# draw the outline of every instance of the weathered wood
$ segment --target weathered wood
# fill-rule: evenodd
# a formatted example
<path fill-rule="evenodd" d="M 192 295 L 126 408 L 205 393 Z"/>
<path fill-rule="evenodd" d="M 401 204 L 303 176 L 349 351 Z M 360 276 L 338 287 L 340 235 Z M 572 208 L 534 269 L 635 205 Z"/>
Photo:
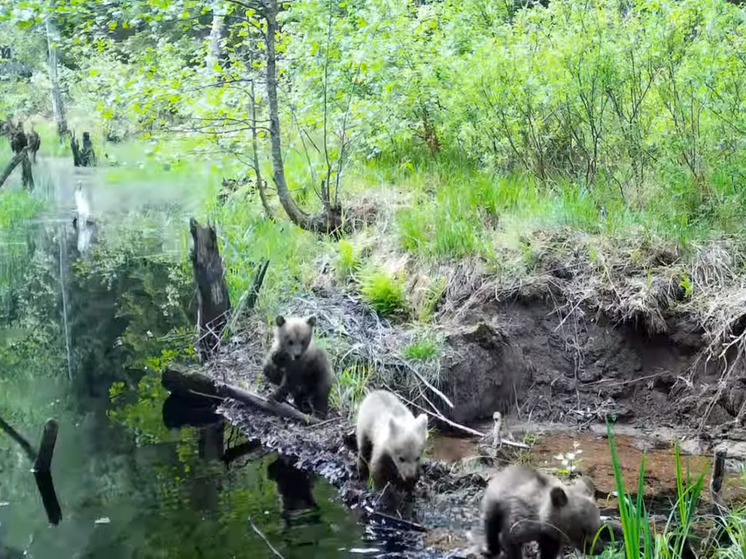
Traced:
<path fill-rule="evenodd" d="M 34 130 L 33 125 L 31 131 L 27 135 L 28 145 L 31 162 L 36 165 L 36 160 L 37 154 L 40 148 L 41 139 L 39 134 Z"/>
<path fill-rule="evenodd" d="M 36 458 L 36 453 L 31 444 L 9 424 L 0 417 L 0 428 L 8 434 L 8 436 L 21 446 L 21 447 L 29 459 L 32 463 Z"/>
<path fill-rule="evenodd" d="M 253 309 L 256 304 L 270 261 L 267 259 L 260 265 L 254 280 L 246 305 L 247 309 Z"/>
<path fill-rule="evenodd" d="M 89 132 L 83 132 L 82 146 L 78 143 L 77 138 L 74 133 L 71 135 L 70 144 L 73 157 L 74 166 L 79 167 L 91 167 L 97 165 L 97 160 L 90 136 Z"/>
<path fill-rule="evenodd" d="M 34 461 L 33 472 L 46 473 L 50 472 L 50 468 L 56 442 L 58 431 L 58 423 L 53 419 L 48 419 L 45 424 L 43 433 L 38 452 Z"/>
<path fill-rule="evenodd" d="M 51 524 L 56 525 L 62 520 L 62 512 L 55 490 L 52 478 L 50 472 L 35 472 L 34 475 L 38 491 L 39 491 L 48 519 Z"/>
<path fill-rule="evenodd" d="M 28 149 L 29 148 L 25 147 L 19 153 L 15 154 L 9 163 L 5 168 L 0 175 L 0 187 L 1 187 L 19 163 L 21 163 L 27 155 Z"/>
<path fill-rule="evenodd" d="M 215 422 L 221 419 L 221 416 L 215 411 L 221 400 L 217 400 L 191 394 L 175 394 L 171 393 L 165 400 L 162 407 L 162 416 L 163 422 L 167 429 L 177 429 L 186 426 L 192 426 L 197 427 L 207 425 Z"/>
<path fill-rule="evenodd" d="M 34 186 L 34 182 L 31 164 L 31 162 L 28 156 L 28 151 L 24 155 L 21 160 L 22 176 L 22 184 L 25 188 L 29 190 L 33 190 Z M 24 150 L 27 150 L 27 146 Z"/>
<path fill-rule="evenodd" d="M 305 414 L 286 403 L 269 400 L 259 395 L 235 386 L 212 380 L 205 375 L 199 373 L 186 371 L 173 365 L 168 367 L 162 374 L 162 385 L 173 394 L 181 394 L 202 395 L 224 399 L 231 398 L 249 406 L 261 412 L 291 419 L 306 424 L 315 424 L 321 422 L 318 418 Z"/>
<path fill-rule="evenodd" d="M 50 471 L 50 467 L 58 430 L 58 423 L 53 419 L 48 419 L 45 425 L 40 446 L 39 453 L 35 451 L 29 442 L 6 422 L 0 417 L 0 427 L 14 440 L 20 445 L 33 465 L 32 469 L 35 479 L 49 522 L 55 525 L 61 521 L 62 517 L 61 507 L 57 498 Z"/>
<path fill-rule="evenodd" d="M 714 454 L 710 485 L 712 506 L 713 505 L 715 515 L 721 514 L 725 509 L 725 505 L 723 501 L 721 493 L 723 478 L 724 478 L 726 453 L 724 450 L 716 450 Z"/>
<path fill-rule="evenodd" d="M 200 333 L 198 345 L 203 359 L 209 358 L 219 346 L 221 334 L 227 322 L 228 314 L 231 308 L 227 287 L 225 281 L 223 263 L 219 251 L 215 229 L 210 225 L 202 226 L 192 217 L 190 223 L 190 230 L 193 240 L 193 246 L 191 257 L 195 282 L 198 290 L 198 321 Z"/>

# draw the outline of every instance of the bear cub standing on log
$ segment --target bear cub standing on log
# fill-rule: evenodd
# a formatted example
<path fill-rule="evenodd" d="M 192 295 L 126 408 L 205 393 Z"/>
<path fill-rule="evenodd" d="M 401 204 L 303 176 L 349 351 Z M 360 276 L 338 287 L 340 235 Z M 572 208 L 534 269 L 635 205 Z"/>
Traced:
<path fill-rule="evenodd" d="M 600 534 L 594 547 L 595 536 L 602 526 L 599 510 L 593 499 L 594 488 L 591 479 L 579 478 L 572 484 L 565 485 L 559 479 L 524 466 L 513 465 L 500 470 L 490 481 L 483 497 L 482 510 L 488 557 L 497 557 L 503 550 L 505 559 L 522 559 L 522 544 L 533 541 L 538 541 L 541 559 L 557 559 L 563 544 L 569 544 L 586 554 L 598 555 L 603 551 L 604 543 Z"/>
<path fill-rule="evenodd" d="M 288 394 L 292 395 L 295 406 L 304 413 L 310 413 L 324 419 L 328 412 L 328 399 L 333 380 L 332 371 L 325 351 L 314 344 L 313 337 L 313 330 L 316 320 L 314 316 L 306 318 L 287 318 L 278 315 L 275 320 L 274 337 L 270 351 L 264 363 L 263 374 L 271 382 L 279 387 L 271 397 L 278 401 L 284 401 Z"/>
<path fill-rule="evenodd" d="M 373 478 L 374 486 L 378 491 L 390 483 L 411 489 L 418 479 L 420 460 L 427 438 L 427 416 L 423 413 L 416 418 L 394 393 L 378 389 L 368 394 L 360 406 L 357 417 L 356 432 L 358 451 L 357 467 L 362 478 L 367 480 L 369 476 Z"/>

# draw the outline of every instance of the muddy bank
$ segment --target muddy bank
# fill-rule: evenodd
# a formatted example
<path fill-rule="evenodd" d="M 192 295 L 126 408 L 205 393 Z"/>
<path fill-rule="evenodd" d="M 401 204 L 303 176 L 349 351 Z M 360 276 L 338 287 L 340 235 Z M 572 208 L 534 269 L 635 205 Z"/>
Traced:
<path fill-rule="evenodd" d="M 688 323 L 672 321 L 666 334 L 647 334 L 629 325 L 615 326 L 607 319 L 578 307 L 563 315 L 549 295 L 494 302 L 473 312 L 444 316 L 439 329 L 445 344 L 437 361 L 419 362 L 404 358 L 404 349 L 417 335 L 404 324 L 380 319 L 353 295 L 324 288 L 310 298 L 290 300 L 283 312 L 287 315 L 316 315 L 318 339 L 328 350 L 338 373 L 359 362 L 374 370 L 373 384 L 397 391 L 415 405 L 487 434 L 493 412 L 501 411 L 505 418 L 503 436 L 521 442 L 527 433 L 520 425 L 556 422 L 566 433 L 560 437 L 550 429 L 535 437 L 530 451 L 503 446 L 496 458 L 478 437 L 434 449 L 412 499 L 371 493 L 354 471 L 354 445 L 350 440 L 352 410 L 321 425 L 306 427 L 273 417 L 263 416 L 231 402 L 220 411 L 250 439 L 293 459 L 298 468 L 321 475 L 340 489 L 340 499 L 363 516 L 372 530 L 390 530 L 389 539 L 399 552 L 415 557 L 466 556 L 472 551 L 469 532 L 478 529 L 479 501 L 491 470 L 506 463 L 527 461 L 541 467 L 558 467 L 554 456 L 574 449 L 566 429 L 580 430 L 586 460 L 578 470 L 592 477 L 598 486 L 598 501 L 606 515 L 615 515 L 614 489 L 608 442 L 598 428 L 609 418 L 622 425 L 671 431 L 666 442 L 655 443 L 638 436 L 620 437 L 620 452 L 630 466 L 622 470 L 629 487 L 634 489 L 642 452 L 652 453 L 651 472 L 646 479 L 644 496 L 664 507 L 675 488 L 671 439 L 690 436 L 686 449 L 696 455 L 689 461 L 693 472 L 710 472 L 709 455 L 718 444 L 734 450 L 730 437 L 738 438 L 741 431 L 736 424 L 738 391 L 728 391 L 728 405 L 716 397 L 714 383 L 719 375 L 701 359 L 704 345 Z M 268 394 L 260 375 L 262 359 L 270 343 L 270 328 L 255 318 L 249 318 L 240 334 L 234 336 L 204 369 L 214 378 Z M 696 437 L 698 421 L 705 413 L 716 427 Z M 452 409 L 419 379 L 424 377 L 454 402 Z M 437 418 L 434 422 L 443 432 L 458 433 L 458 429 Z M 404 519 L 399 526 L 391 517 Z"/>

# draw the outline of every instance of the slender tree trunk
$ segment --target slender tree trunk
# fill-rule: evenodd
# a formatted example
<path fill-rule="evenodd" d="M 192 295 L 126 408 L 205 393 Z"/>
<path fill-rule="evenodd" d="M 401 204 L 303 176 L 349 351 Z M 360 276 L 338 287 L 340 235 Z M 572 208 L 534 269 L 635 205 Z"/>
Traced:
<path fill-rule="evenodd" d="M 48 68 L 51 85 L 52 107 L 61 144 L 63 142 L 68 130 L 64 106 L 61 93 L 58 75 L 57 46 L 58 34 L 56 28 L 48 16 L 45 23 L 48 48 Z"/>
<path fill-rule="evenodd" d="M 326 208 L 319 214 L 312 216 L 303 211 L 297 204 L 288 189 L 282 157 L 281 132 L 279 117 L 277 84 L 275 35 L 278 29 L 277 21 L 278 7 L 277 0 L 265 0 L 264 7 L 264 16 L 267 23 L 266 38 L 267 46 L 266 83 L 269 108 L 271 153 L 274 180 L 281 205 L 293 223 L 306 230 L 326 234 L 336 234 L 341 229 L 342 223 L 341 211 L 337 208 Z"/>
<path fill-rule="evenodd" d="M 252 123 L 252 141 L 253 161 L 256 181 L 262 205 L 268 218 L 271 220 L 275 219 L 274 213 L 268 202 L 265 185 L 260 169 L 260 165 L 258 143 L 257 120 L 257 113 L 255 89 L 255 82 L 252 78 L 250 87 Z"/>
<path fill-rule="evenodd" d="M 277 17 L 278 9 L 277 0 L 267 0 L 265 16 L 267 23 L 267 47 L 266 82 L 269 109 L 271 152 L 273 171 L 273 177 L 277 190 L 280 202 L 290 219 L 297 225 L 308 230 L 309 216 L 298 206 L 288 190 L 282 157 L 281 133 L 279 116 L 276 66 L 276 52 L 275 37 L 277 30 Z"/>
<path fill-rule="evenodd" d="M 207 69 L 211 71 L 214 66 L 218 63 L 221 53 L 221 43 L 224 20 L 222 13 L 222 7 L 217 0 L 212 3 L 212 25 L 208 45 L 208 51 L 205 62 Z"/>

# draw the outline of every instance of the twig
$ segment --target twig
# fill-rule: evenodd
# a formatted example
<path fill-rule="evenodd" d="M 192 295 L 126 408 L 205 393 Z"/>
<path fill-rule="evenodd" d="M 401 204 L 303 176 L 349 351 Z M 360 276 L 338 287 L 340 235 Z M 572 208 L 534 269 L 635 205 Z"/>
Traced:
<path fill-rule="evenodd" d="M 29 442 L 10 425 L 0 417 L 0 426 L 10 437 L 12 439 L 18 443 L 24 451 L 31 462 L 34 462 L 36 458 L 36 452 Z"/>
<path fill-rule="evenodd" d="M 344 418 L 340 417 L 336 417 L 334 418 L 328 419 L 320 422 L 320 423 L 308 425 L 306 428 L 307 430 L 314 429 L 324 426 L 328 424 L 340 421 Z"/>
<path fill-rule="evenodd" d="M 445 396 L 445 394 L 435 387 L 420 374 L 415 368 L 405 362 L 406 365 L 419 380 L 429 388 L 443 400 L 450 408 L 454 407 L 453 403 Z"/>
<path fill-rule="evenodd" d="M 404 402 L 430 416 L 440 420 L 454 427 L 472 435 L 484 438 L 485 434 L 473 429 L 457 423 L 447 418 L 439 412 L 438 413 L 434 413 L 399 395 L 399 396 Z"/>
<path fill-rule="evenodd" d="M 264 542 L 273 554 L 280 559 L 285 559 L 272 545 L 266 537 L 257 527 L 254 523 L 251 517 L 249 517 L 248 520 L 252 528 L 255 532 Z"/>
<path fill-rule="evenodd" d="M 417 523 L 399 518 L 374 510 L 370 507 L 366 507 L 366 512 L 372 517 L 376 517 L 389 522 L 399 525 L 400 528 L 406 528 L 411 530 L 425 533 L 429 531 L 427 527 Z"/>
<path fill-rule="evenodd" d="M 722 514 L 726 509 L 722 499 L 721 493 L 722 483 L 724 475 L 724 470 L 726 455 L 726 451 L 720 450 L 714 453 L 710 486 L 712 503 L 716 513 Z"/>

